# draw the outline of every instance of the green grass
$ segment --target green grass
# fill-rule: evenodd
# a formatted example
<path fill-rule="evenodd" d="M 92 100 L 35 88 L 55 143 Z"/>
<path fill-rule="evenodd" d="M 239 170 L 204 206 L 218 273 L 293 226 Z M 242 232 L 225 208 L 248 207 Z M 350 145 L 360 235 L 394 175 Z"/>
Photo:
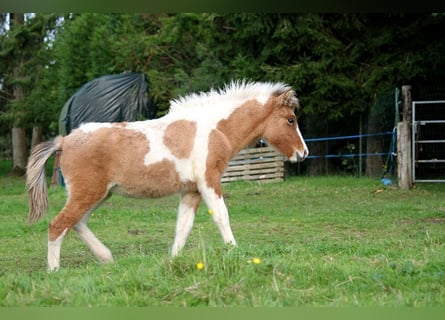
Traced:
<path fill-rule="evenodd" d="M 178 196 L 159 199 L 137 200 L 114 196 L 96 211 L 90 221 L 90 227 L 113 252 L 116 262 L 109 265 L 100 265 L 75 233 L 69 233 L 62 246 L 60 271 L 47 274 L 46 267 L 47 224 L 65 203 L 65 190 L 60 187 L 50 188 L 50 212 L 43 220 L 32 226 L 26 226 L 27 200 L 23 179 L 4 176 L 0 180 L 0 240 L 0 306 L 300 306 L 445 306 L 445 300 L 445 184 L 419 184 L 414 190 L 402 191 L 394 187 L 385 187 L 375 179 L 339 177 L 294 177 L 282 183 L 263 184 L 242 182 L 223 185 L 230 213 L 232 228 L 239 245 L 235 248 L 225 246 L 203 203 L 199 208 L 192 233 L 181 256 L 173 260 L 167 255 L 173 240 Z M 205 268 L 198 271 L 196 264 L 204 261 Z M 260 258 L 260 264 L 251 263 L 254 257 Z"/>

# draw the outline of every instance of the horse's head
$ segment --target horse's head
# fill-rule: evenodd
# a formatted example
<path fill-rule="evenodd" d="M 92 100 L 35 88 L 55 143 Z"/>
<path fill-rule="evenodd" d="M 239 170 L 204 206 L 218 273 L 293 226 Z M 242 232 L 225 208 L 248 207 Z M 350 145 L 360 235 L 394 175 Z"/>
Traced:
<path fill-rule="evenodd" d="M 268 103 L 273 103 L 272 112 L 267 122 L 263 136 L 268 142 L 286 156 L 290 162 L 302 161 L 308 156 L 309 152 L 298 126 L 295 110 L 300 109 L 299 101 L 294 90 L 287 87 L 287 90 L 277 93 L 277 96 L 270 99 Z"/>

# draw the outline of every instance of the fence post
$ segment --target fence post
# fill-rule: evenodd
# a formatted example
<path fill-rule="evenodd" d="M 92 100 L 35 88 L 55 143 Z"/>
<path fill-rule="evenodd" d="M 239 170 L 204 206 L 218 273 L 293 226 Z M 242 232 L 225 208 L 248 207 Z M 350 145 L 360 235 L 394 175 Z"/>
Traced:
<path fill-rule="evenodd" d="M 406 190 L 411 188 L 413 183 L 412 178 L 412 152 L 411 154 L 412 142 L 411 129 L 412 111 L 411 86 L 406 85 L 403 86 L 401 91 L 403 108 L 403 120 L 397 124 L 397 142 L 398 176 L 398 184 L 400 188 Z"/>

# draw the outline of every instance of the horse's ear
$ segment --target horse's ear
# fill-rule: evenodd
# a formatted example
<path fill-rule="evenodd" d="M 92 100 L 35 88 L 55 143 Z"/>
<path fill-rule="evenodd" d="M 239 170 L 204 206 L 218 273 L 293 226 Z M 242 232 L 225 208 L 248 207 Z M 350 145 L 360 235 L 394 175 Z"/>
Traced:
<path fill-rule="evenodd" d="M 293 89 L 289 89 L 281 95 L 282 103 L 283 104 L 296 109 L 300 109 L 300 105 L 296 93 Z"/>

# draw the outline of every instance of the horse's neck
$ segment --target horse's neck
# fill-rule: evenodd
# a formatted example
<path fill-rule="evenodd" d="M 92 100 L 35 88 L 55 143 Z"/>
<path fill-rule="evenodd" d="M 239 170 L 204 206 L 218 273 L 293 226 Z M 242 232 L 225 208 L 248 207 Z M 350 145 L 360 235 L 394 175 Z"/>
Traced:
<path fill-rule="evenodd" d="M 217 127 L 226 137 L 230 141 L 233 151 L 233 156 L 248 145 L 257 138 L 258 138 L 263 134 L 265 127 L 264 123 L 267 116 L 266 110 L 260 108 L 254 112 L 250 109 L 243 109 L 241 108 L 236 111 L 226 120 L 220 122 Z"/>

